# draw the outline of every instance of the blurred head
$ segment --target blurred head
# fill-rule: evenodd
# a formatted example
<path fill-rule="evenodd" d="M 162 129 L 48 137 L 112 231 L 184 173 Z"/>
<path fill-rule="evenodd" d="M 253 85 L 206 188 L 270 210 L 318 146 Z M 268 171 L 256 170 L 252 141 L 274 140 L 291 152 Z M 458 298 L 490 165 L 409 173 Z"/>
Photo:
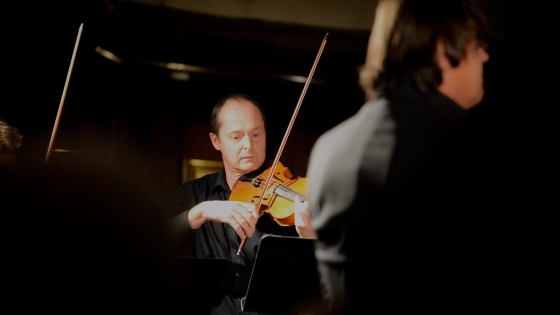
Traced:
<path fill-rule="evenodd" d="M 465 109 L 469 109 L 475 106 L 481 102 L 484 96 L 483 77 L 483 65 L 489 60 L 489 56 L 484 45 L 474 42 L 469 42 L 465 48 L 465 54 L 457 66 L 453 66 L 445 55 L 444 48 L 442 43 L 438 43 L 437 56 L 438 62 L 440 66 L 442 75 L 442 82 L 438 87 L 438 91 L 452 99 L 460 106 Z"/>
<path fill-rule="evenodd" d="M 386 49 L 382 65 L 373 80 L 373 87 L 390 89 L 401 83 L 413 85 L 421 92 L 439 91 L 452 99 L 464 108 L 469 108 L 479 103 L 484 95 L 483 84 L 483 65 L 489 57 L 486 51 L 486 22 L 484 16 L 474 4 L 467 0 L 384 0 L 400 4 L 391 30 L 385 41 Z"/>
<path fill-rule="evenodd" d="M 217 103 L 212 112 L 211 121 L 211 129 L 210 138 L 215 149 L 221 151 L 225 169 L 227 174 L 237 174 L 242 175 L 258 169 L 264 163 L 266 152 L 266 140 L 265 119 L 261 108 L 253 99 L 246 95 L 236 94 L 224 98 Z"/>
<path fill-rule="evenodd" d="M 14 163 L 17 151 L 21 148 L 22 140 L 22 135 L 20 134 L 18 129 L 7 124 L 4 120 L 0 119 L 0 166 Z"/>

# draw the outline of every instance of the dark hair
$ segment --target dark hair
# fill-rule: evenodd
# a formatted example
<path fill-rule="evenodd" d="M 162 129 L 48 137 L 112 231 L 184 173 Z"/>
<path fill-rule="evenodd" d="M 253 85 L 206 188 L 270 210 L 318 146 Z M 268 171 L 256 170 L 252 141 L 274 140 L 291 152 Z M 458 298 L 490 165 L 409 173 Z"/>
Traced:
<path fill-rule="evenodd" d="M 17 128 L 11 126 L 7 124 L 4 120 L 0 118 L 0 152 L 7 153 L 11 154 L 21 147 L 22 141 L 22 136 Z"/>
<path fill-rule="evenodd" d="M 229 100 L 244 100 L 249 102 L 259 109 L 266 129 L 266 120 L 264 112 L 259 104 L 253 98 L 248 95 L 244 94 L 231 94 L 220 99 L 213 108 L 211 114 L 211 118 L 210 122 L 211 126 L 211 132 L 218 136 L 219 134 L 219 130 L 221 126 L 221 122 L 219 120 L 219 114 L 221 110 L 225 103 Z"/>
<path fill-rule="evenodd" d="M 401 5 L 392 30 L 382 68 L 374 82 L 374 86 L 381 88 L 389 89 L 400 83 L 415 85 L 419 91 L 424 92 L 437 89 L 442 81 L 441 70 L 436 59 L 436 49 L 439 39 L 443 42 L 445 53 L 452 66 L 456 67 L 466 52 L 466 45 L 474 42 L 480 45 L 486 46 L 487 27 L 485 17 L 472 1 L 465 0 L 404 0 Z"/>

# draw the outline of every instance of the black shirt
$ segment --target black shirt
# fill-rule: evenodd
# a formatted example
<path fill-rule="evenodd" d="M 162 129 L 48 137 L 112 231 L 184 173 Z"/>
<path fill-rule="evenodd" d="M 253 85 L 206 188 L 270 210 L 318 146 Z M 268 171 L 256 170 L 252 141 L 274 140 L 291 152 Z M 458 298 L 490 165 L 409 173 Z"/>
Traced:
<path fill-rule="evenodd" d="M 311 153 L 307 176 L 309 181 L 314 183 L 308 191 L 310 216 L 318 238 L 315 252 L 325 289 L 325 297 L 332 307 L 330 314 L 354 314 L 365 308 L 370 311 L 402 313 L 412 310 L 462 305 L 470 307 L 486 300 L 481 296 L 495 296 L 486 289 L 496 290 L 490 279 L 496 279 L 500 258 L 493 262 L 499 247 L 495 241 L 492 223 L 497 217 L 491 194 L 493 190 L 492 157 L 485 148 L 485 140 L 474 127 L 470 114 L 446 96 L 438 92 L 420 94 L 411 86 L 399 86 L 365 104 L 357 114 L 323 134 L 317 141 Z"/>
<path fill-rule="evenodd" d="M 227 183 L 224 168 L 219 172 L 206 175 L 200 178 L 183 183 L 176 190 L 174 196 L 174 205 L 178 214 L 175 218 L 173 223 L 178 249 L 183 250 L 193 244 L 192 256 L 202 258 L 218 258 L 230 260 L 230 266 L 225 277 L 223 284 L 225 295 L 220 306 L 214 309 L 215 314 L 232 314 L 240 311 L 239 299 L 243 297 L 246 293 L 260 238 L 266 234 L 273 234 L 297 236 L 296 227 L 281 227 L 270 219 L 268 215 L 261 216 L 257 224 L 257 229 L 251 238 L 247 239 L 242 251 L 237 255 L 241 240 L 235 231 L 229 224 L 207 221 L 197 229 L 192 229 L 187 222 L 187 212 L 192 208 L 203 201 L 222 200 L 228 200 L 231 192 Z"/>

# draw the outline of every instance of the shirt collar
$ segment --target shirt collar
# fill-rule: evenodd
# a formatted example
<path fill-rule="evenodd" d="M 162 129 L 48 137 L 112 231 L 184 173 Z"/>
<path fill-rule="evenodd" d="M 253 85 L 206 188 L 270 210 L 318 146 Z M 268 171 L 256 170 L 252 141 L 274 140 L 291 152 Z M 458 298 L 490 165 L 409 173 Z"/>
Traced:
<path fill-rule="evenodd" d="M 381 96 L 387 97 L 391 99 L 398 99 L 405 100 L 410 98 L 417 99 L 422 99 L 426 100 L 428 104 L 430 104 L 439 108 L 444 108 L 450 112 L 454 112 L 460 116 L 467 116 L 469 112 L 458 105 L 458 104 L 447 96 L 438 91 L 431 91 L 425 94 L 421 94 L 418 90 L 411 85 L 402 84 L 402 83 L 397 85 L 393 88 L 389 90 L 383 90 Z"/>
<path fill-rule="evenodd" d="M 213 191 L 216 191 L 220 186 L 224 191 L 228 192 L 232 192 L 231 191 L 228 184 L 226 179 L 225 168 L 222 168 L 215 180 L 213 187 Z"/>

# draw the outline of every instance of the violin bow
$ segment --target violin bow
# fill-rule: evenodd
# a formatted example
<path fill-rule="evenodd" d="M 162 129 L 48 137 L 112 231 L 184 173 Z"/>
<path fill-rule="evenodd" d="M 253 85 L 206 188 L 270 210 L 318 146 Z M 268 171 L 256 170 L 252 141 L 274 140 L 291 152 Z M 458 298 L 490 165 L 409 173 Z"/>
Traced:
<path fill-rule="evenodd" d="M 81 36 L 83 28 L 83 22 L 79 28 L 79 29 L 72 56 L 64 87 L 57 114 L 54 127 L 52 133 L 50 141 L 45 160 L 45 164 L 47 163 L 51 154 L 55 136 L 57 131 L 60 118 L 67 90 L 75 59 L 77 50 Z"/>
<path fill-rule="evenodd" d="M 264 195 L 265 195 L 270 183 L 272 176 L 277 165 L 288 137 L 300 108 L 305 95 L 314 73 L 319 60 L 326 44 L 327 39 L 329 34 L 326 33 L 312 67 L 309 75 L 307 79 L 302 92 L 289 124 L 282 141 L 279 150 L 278 150 L 267 178 L 257 206 L 257 210 L 261 207 Z M 246 239 L 243 239 L 241 243 L 237 252 L 237 255 L 239 255 L 244 246 Z"/>

